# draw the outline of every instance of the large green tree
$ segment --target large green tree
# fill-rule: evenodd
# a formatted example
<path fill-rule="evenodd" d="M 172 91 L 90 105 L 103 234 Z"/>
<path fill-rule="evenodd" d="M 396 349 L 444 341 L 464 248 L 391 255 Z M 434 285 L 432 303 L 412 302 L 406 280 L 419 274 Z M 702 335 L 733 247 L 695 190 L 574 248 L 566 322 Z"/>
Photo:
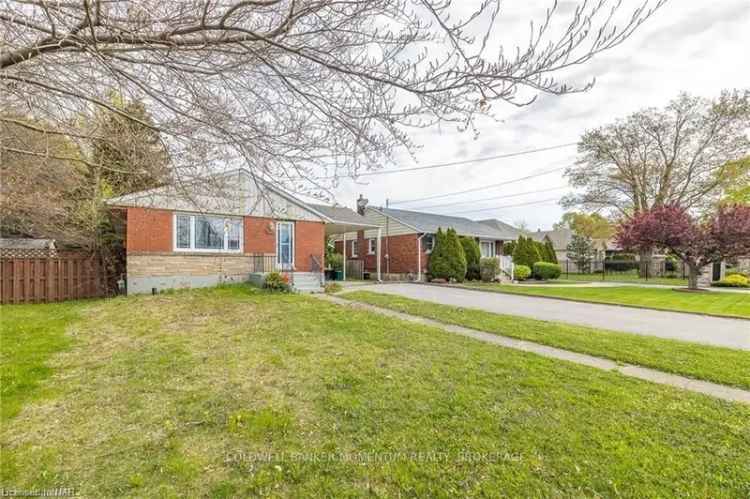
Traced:
<path fill-rule="evenodd" d="M 88 171 L 105 195 L 117 196 L 122 194 L 144 190 L 168 183 L 171 179 L 170 163 L 166 147 L 162 140 L 158 131 L 146 125 L 153 125 L 153 120 L 142 101 L 127 101 L 120 95 L 113 92 L 110 96 L 111 105 L 121 112 L 138 119 L 138 121 L 131 120 L 118 113 L 100 109 L 95 115 L 93 122 L 88 124 L 97 130 L 96 138 L 91 139 L 91 159 Z"/>
<path fill-rule="evenodd" d="M 598 213 L 589 213 L 570 211 L 564 214 L 559 222 L 554 224 L 553 228 L 558 229 L 570 229 L 575 233 L 593 239 L 608 239 L 612 237 L 614 233 L 614 228 L 611 222 L 605 217 Z"/>
<path fill-rule="evenodd" d="M 700 211 L 714 206 L 723 193 L 728 165 L 746 156 L 750 146 L 747 130 L 750 126 L 750 90 L 745 90 L 723 91 L 716 99 L 709 99 L 682 94 L 662 109 L 648 108 L 604 126 L 585 132 L 579 143 L 579 158 L 576 165 L 565 171 L 570 183 L 582 193 L 566 197 L 563 204 L 597 210 L 608 210 L 618 216 L 630 216 L 656 207 L 674 203 L 694 211 Z"/>
<path fill-rule="evenodd" d="M 723 189 L 723 195 L 721 201 L 722 204 L 750 204 L 750 155 L 738 160 L 729 162 L 721 172 Z"/>
<path fill-rule="evenodd" d="M 587 273 L 591 271 L 590 265 L 595 253 L 595 249 L 593 243 L 590 238 L 582 235 L 574 234 L 566 249 L 568 259 L 574 261 L 576 264 L 579 272 Z"/>

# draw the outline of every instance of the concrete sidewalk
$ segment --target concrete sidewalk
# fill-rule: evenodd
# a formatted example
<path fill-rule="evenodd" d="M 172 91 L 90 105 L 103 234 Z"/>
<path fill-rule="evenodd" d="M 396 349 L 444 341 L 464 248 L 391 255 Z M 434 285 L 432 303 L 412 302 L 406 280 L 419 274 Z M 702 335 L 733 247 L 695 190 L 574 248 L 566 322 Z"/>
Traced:
<path fill-rule="evenodd" d="M 692 314 L 577 302 L 529 296 L 487 292 L 456 288 L 406 283 L 396 284 L 383 284 L 362 288 L 368 291 L 398 295 L 414 299 L 467 308 L 474 308 L 500 314 L 514 315 L 549 321 L 556 321 L 604 329 L 746 350 L 750 350 L 750 320 L 711 317 Z"/>

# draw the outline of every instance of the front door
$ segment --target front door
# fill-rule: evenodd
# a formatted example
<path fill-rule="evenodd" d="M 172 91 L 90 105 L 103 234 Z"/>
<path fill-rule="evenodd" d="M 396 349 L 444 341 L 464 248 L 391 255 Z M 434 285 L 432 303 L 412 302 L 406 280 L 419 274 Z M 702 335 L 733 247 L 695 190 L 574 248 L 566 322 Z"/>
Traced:
<path fill-rule="evenodd" d="M 285 271 L 293 270 L 294 264 L 294 226 L 292 222 L 277 222 L 276 243 L 277 266 L 280 270 Z"/>

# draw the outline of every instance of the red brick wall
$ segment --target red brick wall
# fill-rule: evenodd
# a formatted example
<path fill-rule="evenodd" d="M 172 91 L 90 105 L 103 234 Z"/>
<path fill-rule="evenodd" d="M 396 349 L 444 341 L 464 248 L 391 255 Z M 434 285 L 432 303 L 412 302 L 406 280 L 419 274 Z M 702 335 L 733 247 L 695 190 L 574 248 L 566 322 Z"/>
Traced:
<path fill-rule="evenodd" d="M 128 252 L 159 252 L 172 251 L 173 247 L 172 239 L 173 233 L 173 216 L 172 211 L 131 207 L 127 209 L 126 242 L 126 248 Z"/>
<path fill-rule="evenodd" d="M 417 251 L 417 242 L 418 234 L 406 234 L 404 235 L 391 236 L 381 238 L 381 272 L 386 273 L 417 273 L 417 266 L 418 262 Z M 365 256 L 365 269 L 369 271 L 376 271 L 377 258 L 373 255 Z M 422 271 L 426 272 L 428 265 L 429 255 L 423 251 L 421 261 Z M 390 257 L 387 261 L 385 257 L 386 251 Z"/>
<path fill-rule="evenodd" d="M 417 273 L 417 234 L 407 234 L 381 238 L 381 273 Z M 358 257 L 351 257 L 351 240 L 347 238 L 347 259 L 363 259 L 365 271 L 375 272 L 377 267 L 377 255 L 367 255 L 367 241 L 364 237 L 364 231 L 359 231 L 358 236 Z M 425 273 L 428 267 L 429 255 L 423 251 L 421 260 L 422 270 Z M 335 241 L 335 252 L 342 253 L 342 241 Z M 388 267 L 385 255 L 388 250 L 390 257 L 390 270 Z"/>
<path fill-rule="evenodd" d="M 347 260 L 356 259 L 362 259 L 366 251 L 364 236 L 364 231 L 359 231 L 357 234 L 358 247 L 357 248 L 357 256 L 355 257 L 352 253 L 352 240 L 351 236 L 347 236 L 346 245 L 346 256 Z M 339 240 L 334 242 L 335 252 L 343 254 L 342 249 L 343 241 Z"/>
<path fill-rule="evenodd" d="M 295 224 L 295 268 L 299 271 L 311 271 L 311 262 L 310 255 L 316 256 L 321 266 L 324 264 L 323 258 L 324 254 L 325 234 L 324 223 L 318 222 L 297 221 Z"/>
<path fill-rule="evenodd" d="M 249 254 L 253 253 L 268 254 L 275 254 L 276 250 L 276 228 L 273 220 L 269 218 L 251 217 L 246 216 L 244 219 L 244 253 Z"/>

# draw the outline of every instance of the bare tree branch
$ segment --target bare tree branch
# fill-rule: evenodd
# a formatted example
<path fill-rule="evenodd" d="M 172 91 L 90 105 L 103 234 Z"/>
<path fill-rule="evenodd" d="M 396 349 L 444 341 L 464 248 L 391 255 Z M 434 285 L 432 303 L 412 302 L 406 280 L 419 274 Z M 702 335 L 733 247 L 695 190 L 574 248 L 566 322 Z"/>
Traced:
<path fill-rule="evenodd" d="M 490 113 L 492 101 L 528 106 L 539 93 L 562 94 L 588 90 L 590 83 L 576 88 L 554 78 L 556 72 L 588 61 L 594 56 L 623 42 L 667 0 L 645 0 L 628 12 L 616 1 L 584 2 L 561 24 L 555 3 L 538 25 L 532 22 L 527 43 L 512 50 L 493 44 L 500 0 L 484 0 L 466 15 L 464 4 L 443 0 L 195 0 L 168 3 L 160 0 L 84 0 L 78 1 L 0 0 L 0 108 L 47 123 L 58 132 L 80 135 L 76 124 L 102 107 L 115 114 L 122 111 L 108 104 L 107 93 L 114 89 L 127 99 L 145 102 L 155 121 L 147 125 L 160 132 L 169 147 L 170 157 L 185 176 L 241 166 L 288 189 L 322 195 L 341 176 L 352 176 L 390 161 L 397 147 L 414 148 L 408 131 L 442 122 L 472 129 L 476 115 Z M 322 174 L 333 179 L 325 185 L 315 179 Z"/>

